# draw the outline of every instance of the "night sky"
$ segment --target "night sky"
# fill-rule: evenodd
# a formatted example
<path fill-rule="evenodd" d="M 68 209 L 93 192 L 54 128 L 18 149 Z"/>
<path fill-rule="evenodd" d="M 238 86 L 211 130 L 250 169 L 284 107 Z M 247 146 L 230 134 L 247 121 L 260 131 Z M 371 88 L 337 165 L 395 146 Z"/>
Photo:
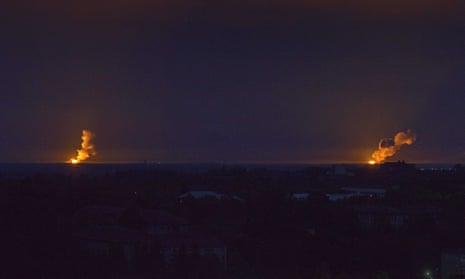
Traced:
<path fill-rule="evenodd" d="M 123 1 L 95 0 L 67 1 L 46 0 L 14 3 L 3 7 L 0 13 L 0 91 L 0 162 L 63 162 L 74 156 L 79 145 L 82 128 L 94 131 L 97 154 L 91 161 L 98 162 L 152 161 L 157 162 L 287 162 L 313 163 L 366 162 L 380 139 L 411 128 L 418 136 L 414 145 L 404 147 L 392 160 L 402 159 L 415 162 L 465 163 L 465 8 L 462 1 L 448 0 L 380 0 L 375 6 L 368 0 L 305 1 L 301 0 L 228 0 L 224 1 L 144 0 Z"/>

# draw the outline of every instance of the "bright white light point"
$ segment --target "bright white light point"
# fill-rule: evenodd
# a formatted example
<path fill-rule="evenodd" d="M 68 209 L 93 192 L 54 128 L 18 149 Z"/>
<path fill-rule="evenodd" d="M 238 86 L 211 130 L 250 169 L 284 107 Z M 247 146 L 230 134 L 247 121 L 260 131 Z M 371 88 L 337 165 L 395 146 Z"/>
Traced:
<path fill-rule="evenodd" d="M 76 159 L 71 159 L 71 163 L 73 164 L 77 164 L 80 162 Z"/>
<path fill-rule="evenodd" d="M 376 161 L 375 160 L 372 160 L 368 161 L 368 164 L 373 165 L 377 164 L 376 163 Z"/>

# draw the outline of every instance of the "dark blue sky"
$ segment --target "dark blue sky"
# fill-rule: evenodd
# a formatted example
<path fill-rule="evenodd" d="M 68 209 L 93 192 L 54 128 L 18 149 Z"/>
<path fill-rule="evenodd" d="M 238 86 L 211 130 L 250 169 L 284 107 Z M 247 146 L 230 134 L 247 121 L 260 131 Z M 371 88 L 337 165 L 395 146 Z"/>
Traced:
<path fill-rule="evenodd" d="M 113 3 L 104 0 L 67 2 L 48 0 L 32 5 L 11 5 L 2 11 L 0 54 L 1 58 L 0 147 L 1 161 L 64 161 L 73 156 L 80 143 L 81 129 L 90 129 L 96 133 L 95 143 L 98 154 L 93 161 L 125 161 L 316 162 L 355 162 L 368 160 L 380 138 L 394 136 L 396 132 L 411 128 L 417 135 L 417 143 L 404 148 L 393 158 L 419 162 L 465 162 L 465 12 L 459 1 L 446 4 L 438 0 L 425 5 L 420 1 L 390 1 L 373 8 L 368 1 L 358 0 L 349 4 L 336 0 L 328 4 L 324 1 L 225 1 L 222 5 L 207 1 L 194 4 L 187 1 L 137 1 Z"/>

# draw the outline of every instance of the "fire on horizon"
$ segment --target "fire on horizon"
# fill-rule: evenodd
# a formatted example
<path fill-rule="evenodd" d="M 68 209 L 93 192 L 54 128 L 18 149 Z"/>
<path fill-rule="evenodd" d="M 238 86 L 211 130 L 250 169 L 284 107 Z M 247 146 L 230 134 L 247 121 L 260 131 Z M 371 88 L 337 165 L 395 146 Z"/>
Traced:
<path fill-rule="evenodd" d="M 96 153 L 94 145 L 93 146 L 92 140 L 95 136 L 95 135 L 92 131 L 84 129 L 83 131 L 82 129 L 82 134 L 81 138 L 82 140 L 81 144 L 81 148 L 77 150 L 77 154 L 76 157 L 72 158 L 71 159 L 66 162 L 68 162 L 72 164 L 77 164 L 87 159 L 92 156 L 96 155 Z"/>
<path fill-rule="evenodd" d="M 371 154 L 373 159 L 368 161 L 368 164 L 372 165 L 381 163 L 387 158 L 392 156 L 396 154 L 400 149 L 403 145 L 409 145 L 413 144 L 416 140 L 416 134 L 409 129 L 405 132 L 398 132 L 394 138 L 384 138 L 380 140 L 378 145 L 378 149 Z"/>
<path fill-rule="evenodd" d="M 414 1 L 408 5 L 402 0 L 372 2 L 363 0 L 347 1 L 272 0 L 267 2 L 254 0 L 199 1 L 171 1 L 165 0 L 105 1 L 101 0 L 63 1 L 45 0 L 26 6 L 13 1 L 2 6 L 1 45 L 2 98 L 0 124 L 4 132 L 0 138 L 1 162 L 54 162 L 81 163 L 96 159 L 100 162 L 154 162 L 287 163 L 368 163 L 377 147 L 380 138 L 393 136 L 411 127 L 422 139 L 421 145 L 401 153 L 404 160 L 418 162 L 449 163 L 465 163 L 465 129 L 461 129 L 465 118 L 463 87 L 463 28 L 465 17 L 462 1 Z M 77 142 L 84 127 L 98 133 L 98 158 L 81 159 L 76 152 L 81 142 Z"/>

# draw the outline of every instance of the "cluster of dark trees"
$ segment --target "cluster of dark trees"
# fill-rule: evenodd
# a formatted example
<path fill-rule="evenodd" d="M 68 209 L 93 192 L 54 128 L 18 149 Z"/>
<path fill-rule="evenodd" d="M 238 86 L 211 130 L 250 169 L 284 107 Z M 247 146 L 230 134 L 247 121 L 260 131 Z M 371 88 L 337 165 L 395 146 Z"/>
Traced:
<path fill-rule="evenodd" d="M 336 278 L 424 278 L 425 269 L 439 275 L 441 254 L 445 249 L 465 247 L 465 172 L 459 166 L 450 171 L 418 171 L 407 179 L 403 177 L 383 198 L 363 197 L 334 202 L 328 200 L 325 192 L 336 191 L 339 183 L 386 183 L 386 175 L 378 176 L 375 170 L 366 169 L 355 172 L 355 176 L 339 178 L 328 176 L 325 168 L 313 168 L 297 171 L 280 171 L 228 167 L 199 173 L 149 170 L 120 171 L 103 175 L 38 174 L 22 177 L 0 177 L 0 248 L 3 266 L 0 270 L 0 278 Z M 88 205 L 112 205 L 126 207 L 155 208 L 165 210 L 186 219 L 192 227 L 221 239 L 228 248 L 228 269 L 224 270 L 216 258 L 193 255 L 183 255 L 176 257 L 171 265 L 167 266 L 158 254 L 142 257 L 134 265 L 126 266 L 121 257 L 103 258 L 84 253 L 73 238 L 74 217 L 77 210 Z M 377 223 L 368 228 L 361 225 L 353 206 L 380 205 L 396 208 L 417 205 L 433 206 L 441 211 L 439 221 L 413 219 L 398 228 Z M 213 198 L 178 200 L 178 195 L 191 190 L 211 190 L 241 198 Z M 310 192 L 308 199 L 302 201 L 289 198 L 296 192 Z"/>

